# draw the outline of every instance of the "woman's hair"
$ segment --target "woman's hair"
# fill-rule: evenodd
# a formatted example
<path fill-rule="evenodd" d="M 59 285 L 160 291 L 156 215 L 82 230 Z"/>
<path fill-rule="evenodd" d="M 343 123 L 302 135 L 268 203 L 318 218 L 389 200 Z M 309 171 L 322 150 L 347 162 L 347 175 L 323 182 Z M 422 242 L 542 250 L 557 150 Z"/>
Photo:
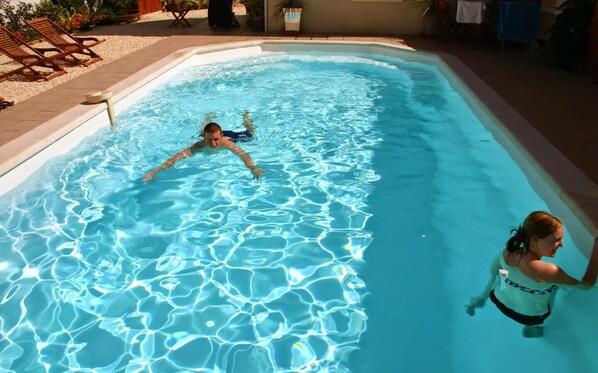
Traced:
<path fill-rule="evenodd" d="M 213 122 L 209 122 L 204 128 L 202 134 L 207 132 L 210 133 L 220 132 L 222 131 L 220 126 L 217 123 Z"/>
<path fill-rule="evenodd" d="M 544 211 L 535 211 L 528 215 L 523 224 L 516 228 L 511 229 L 512 237 L 507 241 L 506 248 L 511 253 L 521 250 L 527 251 L 529 248 L 531 238 L 536 237 L 541 239 L 550 235 L 564 224 L 559 219 Z"/>

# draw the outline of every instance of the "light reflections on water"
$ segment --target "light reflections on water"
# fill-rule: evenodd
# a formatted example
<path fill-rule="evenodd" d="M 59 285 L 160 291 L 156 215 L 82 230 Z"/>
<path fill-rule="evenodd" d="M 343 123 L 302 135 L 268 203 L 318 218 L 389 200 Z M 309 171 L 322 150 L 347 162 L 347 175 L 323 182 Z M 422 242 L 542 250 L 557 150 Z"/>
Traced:
<path fill-rule="evenodd" d="M 118 135 L 106 131 L 86 140 L 75 152 L 51 161 L 22 187 L 2 197 L 1 238 L 0 369 L 131 371 L 217 370 L 236 372 L 343 370 L 349 353 L 356 348 L 368 320 L 360 301 L 368 289 L 359 277 L 363 254 L 372 239 L 366 223 L 369 217 L 367 198 L 379 176 L 371 167 L 373 150 L 382 138 L 373 126 L 380 111 L 378 90 L 385 86 L 371 69 L 389 69 L 378 61 L 367 67 L 344 58 L 266 56 L 261 58 L 191 69 L 186 75 L 158 89 L 121 116 Z M 164 172 L 145 186 L 142 175 L 192 142 L 203 114 L 211 110 L 225 129 L 237 129 L 245 109 L 250 111 L 258 133 L 257 140 L 241 145 L 266 172 L 263 179 L 255 182 L 238 159 L 230 154 L 198 155 Z"/>

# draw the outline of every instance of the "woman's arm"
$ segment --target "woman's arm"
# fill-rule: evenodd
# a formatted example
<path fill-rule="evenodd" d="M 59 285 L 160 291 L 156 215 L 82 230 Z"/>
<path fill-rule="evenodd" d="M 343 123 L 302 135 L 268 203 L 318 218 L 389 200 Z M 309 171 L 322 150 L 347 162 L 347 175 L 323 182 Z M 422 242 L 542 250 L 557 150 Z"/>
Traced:
<path fill-rule="evenodd" d="M 596 282 L 598 275 L 598 236 L 594 239 L 594 243 L 592 251 L 586 271 L 582 279 L 582 282 L 590 286 L 594 286 Z"/>
<path fill-rule="evenodd" d="M 595 285 L 598 274 L 598 238 L 596 236 L 593 247 L 585 273 L 581 280 L 577 280 L 569 275 L 562 269 L 554 263 L 543 262 L 539 260 L 530 261 L 528 267 L 522 266 L 522 271 L 528 276 L 536 281 L 577 287 L 583 289 L 589 289 Z"/>
<path fill-rule="evenodd" d="M 480 308 L 484 306 L 489 296 L 490 291 L 495 287 L 500 268 L 500 262 L 499 256 L 496 256 L 491 263 L 490 268 L 490 273 L 491 275 L 483 291 L 477 296 L 470 298 L 470 303 L 466 307 L 466 312 L 471 316 L 475 316 L 475 308 Z M 503 255 L 502 252 L 498 255 Z"/>

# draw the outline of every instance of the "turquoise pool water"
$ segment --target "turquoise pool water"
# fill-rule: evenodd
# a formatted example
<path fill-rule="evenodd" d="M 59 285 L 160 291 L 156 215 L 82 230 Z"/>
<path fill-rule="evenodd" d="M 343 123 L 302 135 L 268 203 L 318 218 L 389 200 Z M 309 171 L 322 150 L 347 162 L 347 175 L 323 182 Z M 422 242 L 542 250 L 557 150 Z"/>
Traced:
<path fill-rule="evenodd" d="M 486 284 L 489 262 L 502 247 L 510 229 L 532 210 L 547 208 L 518 168 L 435 67 L 381 56 L 271 53 L 205 66 L 192 66 L 147 95 L 120 115 L 118 131 L 100 130 L 68 154 L 51 159 L 25 183 L 0 198 L 0 367 L 1 371 L 210 371 L 233 372 L 308 371 L 396 372 L 401 371 L 597 371 L 598 365 L 591 357 L 596 347 L 598 299 L 594 293 L 561 292 L 542 340 L 522 339 L 519 326 L 488 305 L 473 318 L 465 315 L 464 304 Z M 143 186 L 143 175 L 194 141 L 204 114 L 213 112 L 224 129 L 241 129 L 243 110 L 250 110 L 258 138 L 241 145 L 266 173 L 256 181 L 238 158 L 230 153 L 200 154 L 182 161 Z M 582 273 L 586 262 L 569 239 L 557 259 L 573 275 Z"/>

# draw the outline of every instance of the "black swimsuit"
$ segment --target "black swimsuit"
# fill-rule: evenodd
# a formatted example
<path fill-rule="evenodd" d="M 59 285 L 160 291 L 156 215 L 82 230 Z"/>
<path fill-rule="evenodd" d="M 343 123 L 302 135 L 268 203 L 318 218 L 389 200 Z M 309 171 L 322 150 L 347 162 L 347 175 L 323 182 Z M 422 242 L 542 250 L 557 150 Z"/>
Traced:
<path fill-rule="evenodd" d="M 543 323 L 545 319 L 549 317 L 551 313 L 550 307 L 548 304 L 548 312 L 543 315 L 532 316 L 521 314 L 511 309 L 506 306 L 495 297 L 494 290 L 492 290 L 489 295 L 491 300 L 502 313 L 517 322 L 524 325 L 539 325 Z"/>
<path fill-rule="evenodd" d="M 243 142 L 250 141 L 253 137 L 253 136 L 250 132 L 246 131 L 241 132 L 229 131 L 222 131 L 223 136 L 227 137 L 233 142 Z"/>

